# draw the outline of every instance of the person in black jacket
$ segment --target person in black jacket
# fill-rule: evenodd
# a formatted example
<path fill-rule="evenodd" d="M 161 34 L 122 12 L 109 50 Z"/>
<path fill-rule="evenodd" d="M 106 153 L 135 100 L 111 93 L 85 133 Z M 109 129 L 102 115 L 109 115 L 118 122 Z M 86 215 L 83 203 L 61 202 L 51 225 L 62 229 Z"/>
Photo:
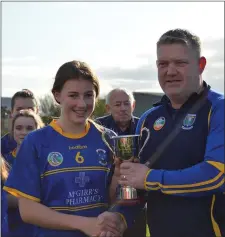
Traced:
<path fill-rule="evenodd" d="M 106 111 L 110 114 L 96 119 L 95 122 L 96 122 L 105 127 L 114 131 L 119 135 L 126 135 L 135 134 L 136 127 L 139 120 L 140 119 L 132 115 L 135 107 L 135 100 L 133 94 L 127 90 L 122 88 L 116 88 L 109 92 L 106 98 Z M 146 210 L 145 207 L 138 216 L 135 223 L 132 227 L 127 229 L 124 233 L 123 237 L 146 237 Z"/>
<path fill-rule="evenodd" d="M 119 135 L 125 135 L 134 134 L 136 129 L 136 126 L 138 122 L 139 118 L 133 116 L 133 112 L 135 107 L 135 100 L 133 94 L 128 91 L 125 89 L 120 88 L 116 88 L 109 92 L 107 96 L 106 97 L 106 110 L 108 114 L 108 115 L 101 117 L 97 118 L 95 121 L 103 126 L 104 126 L 114 131 Z"/>

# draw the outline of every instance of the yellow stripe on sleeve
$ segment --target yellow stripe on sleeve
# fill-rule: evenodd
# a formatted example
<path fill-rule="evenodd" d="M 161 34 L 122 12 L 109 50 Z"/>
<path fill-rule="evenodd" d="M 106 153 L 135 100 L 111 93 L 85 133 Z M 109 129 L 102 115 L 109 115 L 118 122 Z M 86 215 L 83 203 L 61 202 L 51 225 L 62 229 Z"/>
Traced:
<path fill-rule="evenodd" d="M 145 190 L 148 190 L 147 184 L 148 182 L 147 183 L 147 178 L 149 174 L 152 170 L 153 169 L 149 169 L 149 171 L 148 171 L 144 180 L 144 186 Z"/>
<path fill-rule="evenodd" d="M 213 186 L 208 187 L 204 188 L 184 190 L 171 190 L 173 191 L 162 190 L 163 193 L 167 194 L 171 194 L 186 193 L 192 193 L 197 192 L 208 191 L 216 189 L 223 185 L 225 181 L 224 180 L 223 178 L 219 183 Z"/>
<path fill-rule="evenodd" d="M 153 186 L 159 186 L 159 187 L 167 189 L 168 188 L 188 188 L 197 187 L 210 184 L 218 180 L 224 173 L 222 172 L 220 172 L 217 176 L 212 179 L 205 181 L 197 183 L 192 184 L 176 185 L 164 185 L 158 182 L 146 182 L 146 186 L 150 185 Z"/>
<path fill-rule="evenodd" d="M 224 169 L 225 164 L 221 163 L 222 162 L 211 161 L 207 161 L 207 163 L 208 163 L 216 168 L 220 171 L 224 173 L 225 171 L 225 167 Z"/>
<path fill-rule="evenodd" d="M 12 195 L 18 198 L 23 197 L 28 199 L 31 200 L 38 202 L 40 202 L 40 199 L 30 195 L 24 193 L 16 189 L 5 186 L 4 185 L 3 189 Z"/>

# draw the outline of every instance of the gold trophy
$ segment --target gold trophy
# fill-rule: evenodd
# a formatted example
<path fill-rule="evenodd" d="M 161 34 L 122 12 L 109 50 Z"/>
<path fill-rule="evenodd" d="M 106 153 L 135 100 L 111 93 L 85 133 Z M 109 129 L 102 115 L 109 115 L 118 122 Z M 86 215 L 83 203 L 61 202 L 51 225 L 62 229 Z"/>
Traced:
<path fill-rule="evenodd" d="M 141 131 L 141 135 L 118 135 L 114 132 L 110 130 L 106 129 L 102 134 L 102 138 L 105 143 L 109 149 L 110 149 L 114 156 L 115 157 L 119 158 L 121 161 L 128 160 L 132 158 L 136 158 L 140 159 L 140 155 L 143 149 L 146 145 L 150 137 L 150 130 L 144 127 Z M 130 186 L 119 186 L 117 189 L 117 202 L 120 203 L 127 204 L 131 204 L 135 203 L 139 201 L 138 198 L 137 190 L 134 188 Z M 144 131 L 147 133 L 146 139 L 141 147 L 140 143 L 140 139 Z"/>

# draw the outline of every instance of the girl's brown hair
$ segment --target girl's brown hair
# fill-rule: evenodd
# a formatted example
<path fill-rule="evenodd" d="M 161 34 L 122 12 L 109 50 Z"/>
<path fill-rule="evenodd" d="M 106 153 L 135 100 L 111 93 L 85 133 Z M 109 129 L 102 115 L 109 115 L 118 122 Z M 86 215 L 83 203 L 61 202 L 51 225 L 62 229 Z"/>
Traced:
<path fill-rule="evenodd" d="M 55 79 L 52 90 L 53 97 L 55 93 L 56 92 L 60 92 L 66 82 L 66 81 L 76 79 L 74 80 L 82 79 L 90 81 L 93 85 L 96 93 L 96 98 L 98 98 L 100 90 L 99 82 L 98 78 L 89 66 L 89 65 L 84 62 L 74 60 L 74 61 L 67 62 L 61 66 L 58 70 L 56 74 Z"/>
<path fill-rule="evenodd" d="M 13 117 L 12 122 L 12 127 L 11 134 L 13 137 L 13 133 L 15 122 L 18 119 L 16 118 L 23 117 L 29 117 L 34 119 L 35 123 L 37 129 L 44 127 L 45 125 L 42 120 L 40 116 L 31 110 L 25 109 L 27 110 L 21 110 Z"/>

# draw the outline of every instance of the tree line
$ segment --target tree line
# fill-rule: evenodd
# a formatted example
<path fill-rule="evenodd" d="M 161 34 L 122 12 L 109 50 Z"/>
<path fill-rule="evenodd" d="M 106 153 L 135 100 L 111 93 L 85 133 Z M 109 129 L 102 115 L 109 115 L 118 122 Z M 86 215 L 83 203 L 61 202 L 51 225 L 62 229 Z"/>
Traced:
<path fill-rule="evenodd" d="M 39 98 L 39 106 L 40 114 L 42 118 L 43 121 L 46 125 L 49 124 L 52 119 L 59 117 L 60 113 L 60 106 L 55 102 L 53 98 L 50 94 L 46 94 L 45 96 Z M 10 113 L 9 109 L 5 106 L 1 106 L 1 136 L 2 136 L 8 132 L 8 120 Z M 105 99 L 99 99 L 96 104 L 96 106 L 94 111 L 92 115 L 92 119 L 105 115 Z"/>

